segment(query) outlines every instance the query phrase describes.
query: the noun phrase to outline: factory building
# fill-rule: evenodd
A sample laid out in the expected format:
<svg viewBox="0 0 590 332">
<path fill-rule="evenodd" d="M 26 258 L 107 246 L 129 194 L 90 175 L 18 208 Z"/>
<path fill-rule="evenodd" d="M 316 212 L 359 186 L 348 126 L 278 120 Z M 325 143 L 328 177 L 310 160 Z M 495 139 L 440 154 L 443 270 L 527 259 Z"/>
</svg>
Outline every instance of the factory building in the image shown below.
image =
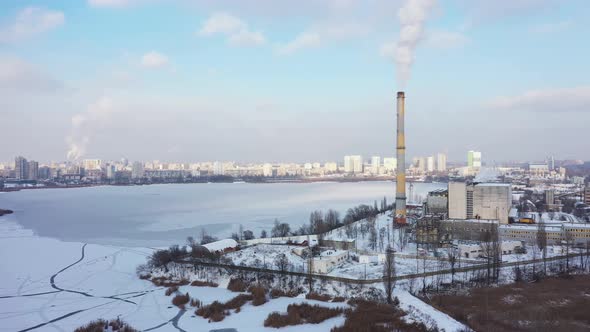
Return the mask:
<svg viewBox="0 0 590 332">
<path fill-rule="evenodd" d="M 563 223 L 561 224 L 544 224 L 544 230 L 548 245 L 549 244 L 563 244 L 567 237 L 570 237 L 572 246 L 586 246 L 587 243 L 590 243 L 590 225 L 586 224 L 577 224 Z M 539 230 L 538 225 L 531 225 L 512 224 L 508 225 L 500 225 L 498 229 L 501 238 L 507 240 L 518 240 L 523 241 L 529 244 L 536 244 Z"/>
<path fill-rule="evenodd" d="M 496 183 L 477 183 L 471 184 L 460 182 L 450 182 L 448 188 L 448 194 L 449 218 L 456 219 L 489 219 L 498 220 L 503 224 L 508 224 L 508 216 L 512 203 L 512 192 L 510 184 Z"/>
<path fill-rule="evenodd" d="M 443 214 L 448 212 L 448 190 L 442 189 L 437 189 L 429 192 L 426 199 L 426 203 L 427 213 L 434 214 Z"/>
</svg>

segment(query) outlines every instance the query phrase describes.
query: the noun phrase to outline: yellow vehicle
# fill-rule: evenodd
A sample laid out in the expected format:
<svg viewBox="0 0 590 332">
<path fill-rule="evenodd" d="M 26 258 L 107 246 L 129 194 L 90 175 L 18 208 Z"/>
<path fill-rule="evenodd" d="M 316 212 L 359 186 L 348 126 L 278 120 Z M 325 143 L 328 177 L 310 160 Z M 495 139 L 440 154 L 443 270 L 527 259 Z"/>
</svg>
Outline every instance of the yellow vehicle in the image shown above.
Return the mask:
<svg viewBox="0 0 590 332">
<path fill-rule="evenodd" d="M 529 218 L 527 217 L 525 218 L 520 218 L 519 222 L 521 223 L 530 224 L 534 224 L 535 222 L 533 218 Z"/>
</svg>

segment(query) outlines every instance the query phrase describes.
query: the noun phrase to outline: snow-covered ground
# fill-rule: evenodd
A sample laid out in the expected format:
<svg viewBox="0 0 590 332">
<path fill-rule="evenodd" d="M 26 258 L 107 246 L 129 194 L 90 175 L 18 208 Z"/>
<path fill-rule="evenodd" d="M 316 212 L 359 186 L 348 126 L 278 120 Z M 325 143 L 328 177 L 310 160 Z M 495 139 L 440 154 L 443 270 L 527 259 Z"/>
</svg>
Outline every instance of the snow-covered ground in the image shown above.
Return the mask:
<svg viewBox="0 0 590 332">
<path fill-rule="evenodd" d="M 412 243 L 405 243 L 402 245 L 400 229 L 392 229 L 392 220 L 388 213 L 381 213 L 372 222 L 365 219 L 356 222 L 349 225 L 338 228 L 326 233 L 324 238 L 327 240 L 341 240 L 356 239 L 356 251 L 360 253 L 385 253 L 388 243 L 397 253 L 404 254 L 416 254 L 416 246 Z M 372 247 L 370 229 L 375 227 L 376 235 L 376 247 Z"/>
<path fill-rule="evenodd" d="M 234 265 L 257 267 L 265 267 L 271 269 L 277 269 L 275 262 L 278 256 L 284 254 L 291 265 L 293 271 L 297 271 L 301 272 L 305 271 L 304 267 L 307 261 L 293 253 L 293 249 L 302 247 L 283 245 L 278 245 L 262 244 L 253 246 L 234 252 L 226 254 L 225 257 L 230 258 Z"/>
<path fill-rule="evenodd" d="M 297 298 L 279 298 L 257 307 L 247 304 L 237 313 L 233 313 L 218 323 L 210 323 L 195 314 L 192 308 L 184 312 L 171 304 L 172 297 L 165 296 L 165 288 L 154 286 L 151 282 L 138 279 L 136 275 L 136 267 L 145 262 L 153 249 L 115 247 L 69 242 L 35 236 L 31 231 L 22 228 L 9 216 L 0 217 L 0 302 L 0 331 L 71 331 L 81 325 L 98 318 L 112 319 L 119 317 L 142 331 L 207 331 L 226 328 L 234 328 L 239 331 L 277 331 L 263 327 L 263 320 L 273 311 L 285 312 L 288 304 L 304 302 L 330 307 L 347 305 L 342 303 L 327 303 Z M 410 318 L 429 322 L 434 321 L 440 326 L 453 326 L 446 331 L 455 331 L 460 324 L 401 290 L 395 290 L 402 303 L 402 307 L 410 310 Z M 227 290 L 222 283 L 219 288 L 183 286 L 180 291 L 200 300 L 205 304 L 216 300 L 226 301 L 238 295 Z M 340 316 L 316 325 L 308 325 L 285 328 L 280 331 L 327 331 L 344 322 L 344 317 Z M 251 264 L 245 256 L 241 261 L 245 264 Z M 240 257 L 232 257 L 238 262 Z"/>
</svg>

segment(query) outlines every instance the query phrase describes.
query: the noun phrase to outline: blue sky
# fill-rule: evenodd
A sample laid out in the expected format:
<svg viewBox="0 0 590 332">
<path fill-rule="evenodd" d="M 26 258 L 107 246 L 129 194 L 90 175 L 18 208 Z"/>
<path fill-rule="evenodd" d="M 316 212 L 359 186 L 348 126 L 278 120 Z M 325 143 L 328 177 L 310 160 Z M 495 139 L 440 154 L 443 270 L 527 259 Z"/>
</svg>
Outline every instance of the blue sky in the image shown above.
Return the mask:
<svg viewBox="0 0 590 332">
<path fill-rule="evenodd" d="M 7 125 L 0 133 L 0 159 L 7 160 L 18 154 L 44 161 L 65 159 L 69 150 L 74 157 L 180 160 L 293 161 L 339 161 L 344 154 L 393 155 L 395 143 L 395 92 L 401 87 L 399 58 L 393 50 L 402 45 L 400 8 L 408 8 L 420 33 L 410 41 L 414 59 L 406 86 L 408 152 L 411 157 L 447 152 L 452 160 L 463 160 L 468 149 L 482 150 L 485 161 L 542 159 L 547 155 L 571 159 L 590 159 L 586 143 L 581 138 L 590 123 L 589 32 L 590 5 L 583 1 L 529 0 L 496 1 L 478 0 L 410 0 L 306 0 L 302 1 L 154 0 L 22 1 L 0 2 L 0 111 Z"/>
</svg>

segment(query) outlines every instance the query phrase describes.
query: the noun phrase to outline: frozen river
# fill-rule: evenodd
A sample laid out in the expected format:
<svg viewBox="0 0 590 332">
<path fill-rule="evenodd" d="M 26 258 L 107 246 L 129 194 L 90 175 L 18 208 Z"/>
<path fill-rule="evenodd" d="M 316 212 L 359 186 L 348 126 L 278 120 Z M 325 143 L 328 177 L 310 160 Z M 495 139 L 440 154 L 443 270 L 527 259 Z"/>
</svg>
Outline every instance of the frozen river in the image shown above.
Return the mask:
<svg viewBox="0 0 590 332">
<path fill-rule="evenodd" d="M 132 246 L 166 246 L 173 243 L 183 243 L 187 236 L 198 236 L 202 227 L 206 228 L 207 232 L 217 236 L 227 236 L 242 224 L 245 229 L 251 229 L 258 236 L 261 230 L 270 228 L 275 218 L 291 224 L 293 228 L 307 222 L 309 213 L 314 210 L 336 209 L 343 215 L 348 208 L 361 204 L 372 204 L 386 195 L 388 202 L 393 202 L 395 191 L 393 182 L 324 183 L 254 184 L 241 183 L 227 184 L 178 184 L 124 187 L 110 186 L 70 189 L 28 190 L 0 194 L 0 208 L 15 210 L 13 218 L 24 227 L 33 230 L 37 235 L 78 242 Z M 446 186 L 441 184 L 416 183 L 413 188 L 414 196 L 425 196 L 428 191 Z"/>
</svg>

